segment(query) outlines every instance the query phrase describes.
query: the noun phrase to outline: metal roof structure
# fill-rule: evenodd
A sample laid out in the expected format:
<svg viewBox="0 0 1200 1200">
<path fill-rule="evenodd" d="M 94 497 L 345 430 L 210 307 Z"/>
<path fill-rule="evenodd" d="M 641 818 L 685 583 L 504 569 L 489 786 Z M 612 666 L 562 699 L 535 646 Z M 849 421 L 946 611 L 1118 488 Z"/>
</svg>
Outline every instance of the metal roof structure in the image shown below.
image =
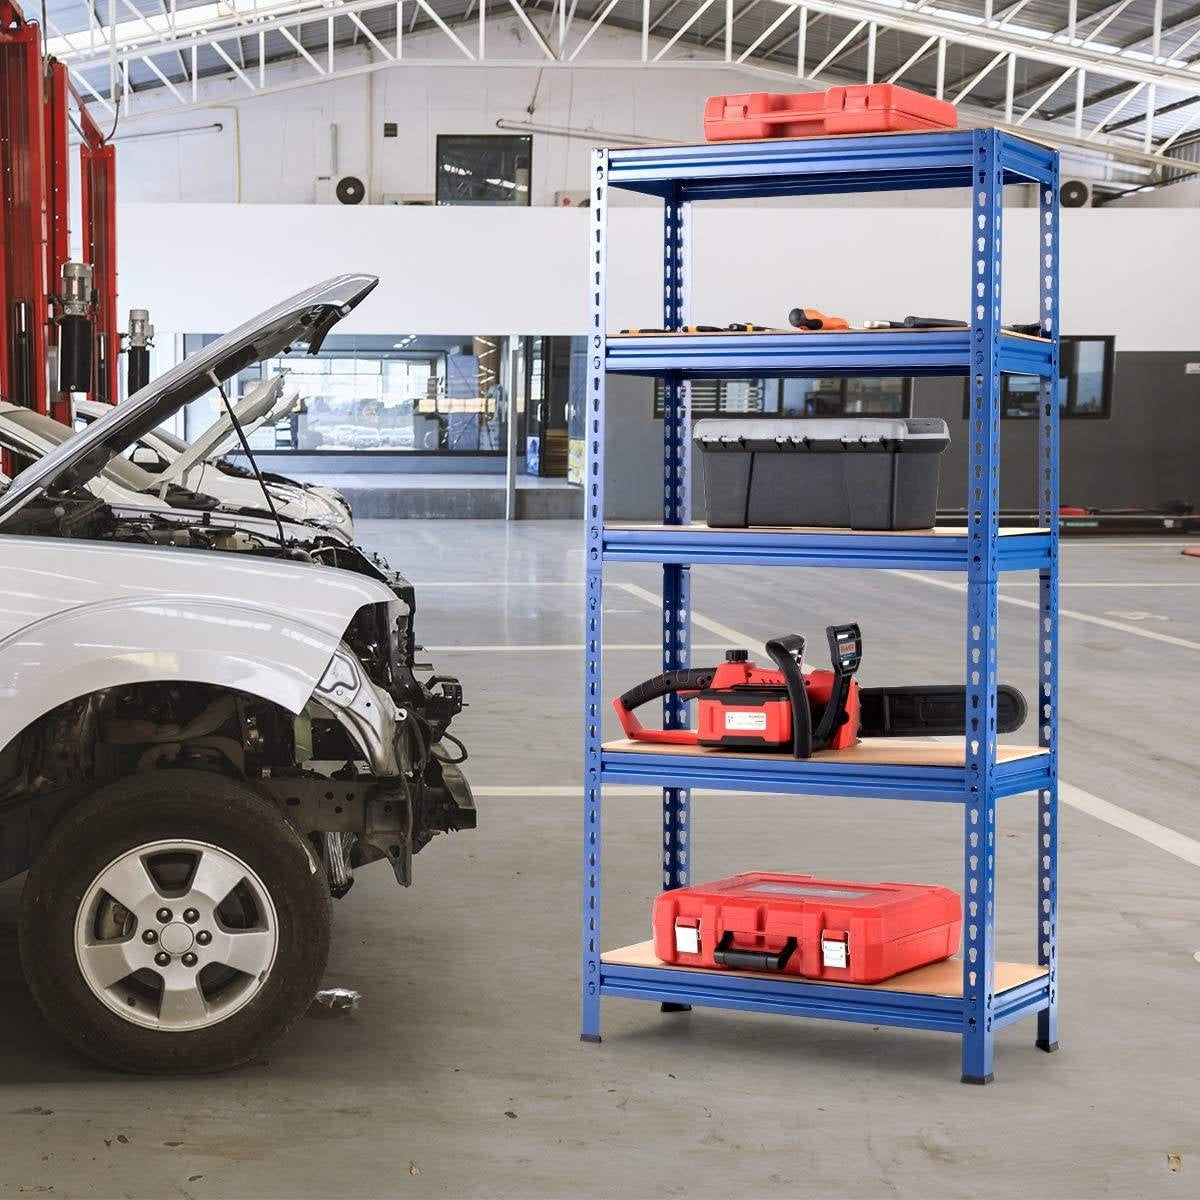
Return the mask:
<svg viewBox="0 0 1200 1200">
<path fill-rule="evenodd" d="M 259 94 L 410 63 L 583 69 L 733 66 L 761 77 L 763 90 L 803 90 L 852 83 L 891 81 L 949 99 L 959 106 L 964 124 L 998 123 L 1052 141 L 1074 155 L 1100 159 L 1160 180 L 1200 173 L 1188 144 L 1200 138 L 1200 2 L 1185 0 L 790 0 L 43 0 L 50 51 L 69 66 L 79 90 L 102 114 L 152 88 L 170 92 L 170 108 L 218 103 L 199 81 L 226 79 L 232 96 Z M 499 20 L 518 21 L 525 38 L 523 58 L 498 57 L 487 33 Z M 346 65 L 339 48 L 370 44 L 375 61 Z M 596 37 L 603 30 L 623 37 Z"/>
</svg>

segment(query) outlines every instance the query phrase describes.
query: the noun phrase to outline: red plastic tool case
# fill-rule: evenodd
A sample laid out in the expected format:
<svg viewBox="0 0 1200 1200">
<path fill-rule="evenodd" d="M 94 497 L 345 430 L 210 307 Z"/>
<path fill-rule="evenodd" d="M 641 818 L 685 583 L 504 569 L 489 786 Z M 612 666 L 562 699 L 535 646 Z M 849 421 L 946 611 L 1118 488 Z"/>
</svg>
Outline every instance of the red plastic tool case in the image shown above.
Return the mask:
<svg viewBox="0 0 1200 1200">
<path fill-rule="evenodd" d="M 748 872 L 715 882 L 664 892 L 655 902 L 653 920 L 655 953 L 660 960 L 674 965 L 777 972 L 823 980 L 870 984 L 951 956 L 959 949 L 962 918 L 961 897 L 945 887 L 910 883 L 858 883 L 779 873 Z"/>
<path fill-rule="evenodd" d="M 761 93 L 716 96 L 707 99 L 704 115 L 704 133 L 708 142 L 847 134 L 957 128 L 957 111 L 952 104 L 891 84 L 832 87 L 825 92 L 787 94 Z"/>
</svg>

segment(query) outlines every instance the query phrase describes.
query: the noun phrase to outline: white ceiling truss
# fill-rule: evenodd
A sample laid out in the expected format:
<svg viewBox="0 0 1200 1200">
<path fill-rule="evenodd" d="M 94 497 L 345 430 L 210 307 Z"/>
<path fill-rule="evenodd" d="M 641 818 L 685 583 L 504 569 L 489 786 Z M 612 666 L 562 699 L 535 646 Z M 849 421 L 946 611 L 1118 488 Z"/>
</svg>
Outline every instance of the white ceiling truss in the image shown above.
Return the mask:
<svg viewBox="0 0 1200 1200">
<path fill-rule="evenodd" d="M 1022 129 L 1084 156 L 1096 156 L 1157 177 L 1200 172 L 1200 164 L 1175 155 L 1200 134 L 1200 4 L 1173 0 L 1009 0 L 650 0 L 123 0 L 50 0 L 47 21 L 51 50 L 66 63 L 87 101 L 110 114 L 138 91 L 158 87 L 170 93 L 168 108 L 221 104 L 201 83 L 226 78 L 233 95 L 259 95 L 413 63 L 425 66 L 510 66 L 581 70 L 736 67 L 764 78 L 764 89 L 799 90 L 855 82 L 900 82 L 960 105 L 964 124 L 994 123 Z M 519 23 L 529 55 L 512 59 L 511 41 L 488 36 L 499 20 Z M 351 44 L 370 45 L 373 62 L 348 62 L 336 51 Z M 620 38 L 596 37 L 603 31 L 620 31 Z"/>
</svg>

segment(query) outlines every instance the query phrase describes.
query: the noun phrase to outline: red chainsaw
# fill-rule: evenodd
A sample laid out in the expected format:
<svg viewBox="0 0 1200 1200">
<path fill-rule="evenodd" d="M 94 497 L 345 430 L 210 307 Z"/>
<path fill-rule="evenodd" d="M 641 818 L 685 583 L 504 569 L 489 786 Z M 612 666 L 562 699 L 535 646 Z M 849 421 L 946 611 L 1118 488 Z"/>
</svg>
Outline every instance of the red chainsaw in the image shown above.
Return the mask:
<svg viewBox="0 0 1200 1200">
<path fill-rule="evenodd" d="M 848 749 L 863 737 L 897 737 L 964 734 L 966 718 L 966 688 L 932 685 L 861 688 L 854 678 L 862 658 L 862 639 L 858 624 L 827 627 L 832 669 L 802 671 L 806 638 L 791 634 L 765 643 L 776 670 L 750 663 L 747 650 L 729 650 L 721 666 L 670 671 L 655 677 L 622 694 L 613 704 L 623 729 L 629 739 L 651 743 L 787 751 L 798 759 L 809 758 L 815 751 Z M 649 729 L 641 724 L 634 711 L 651 700 L 673 694 L 698 701 L 698 729 Z M 1027 715 L 1026 700 L 1016 688 L 1001 684 L 997 689 L 997 733 L 1019 730 Z"/>
</svg>

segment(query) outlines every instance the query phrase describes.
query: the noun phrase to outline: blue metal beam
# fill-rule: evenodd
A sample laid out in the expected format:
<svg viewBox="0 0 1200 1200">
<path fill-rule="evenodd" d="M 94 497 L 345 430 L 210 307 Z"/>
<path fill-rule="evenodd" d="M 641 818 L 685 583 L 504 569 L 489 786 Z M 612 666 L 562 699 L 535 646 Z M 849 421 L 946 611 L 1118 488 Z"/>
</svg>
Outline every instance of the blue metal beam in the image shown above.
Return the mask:
<svg viewBox="0 0 1200 1200">
<path fill-rule="evenodd" d="M 975 130 L 952 131 L 719 143 L 707 145 L 633 148 L 610 151 L 610 181 L 612 186 L 664 197 L 675 188 L 681 200 L 717 200 L 805 194 L 826 194 L 971 186 L 975 159 Z M 1057 155 L 1052 150 L 1011 134 L 997 134 L 1005 183 L 1038 182 L 1046 180 Z"/>
<path fill-rule="evenodd" d="M 853 764 L 834 757 L 798 760 L 785 755 L 753 757 L 730 753 L 693 755 L 606 749 L 602 749 L 602 782 L 657 786 L 664 785 L 725 790 L 913 800 L 963 804 L 967 793 L 967 767 L 943 767 Z M 1045 754 L 997 764 L 993 777 L 996 796 L 1018 795 L 1047 785 L 1049 760 Z"/>
<path fill-rule="evenodd" d="M 739 976 L 716 971 L 691 971 L 667 967 L 658 968 L 602 963 L 601 992 L 608 996 L 749 1011 L 766 1012 L 957 1033 L 961 1025 L 965 1008 L 963 998 L 892 991 L 878 988 L 826 984 L 793 978 L 775 979 L 763 976 Z M 998 994 L 999 1024 L 1008 1024 L 1044 1007 L 1047 984 L 1044 977 Z"/>
<path fill-rule="evenodd" d="M 677 529 L 658 527 L 638 528 L 606 527 L 603 534 L 603 554 L 606 561 L 653 563 L 684 562 L 696 565 L 737 565 L 872 568 L 949 571 L 967 571 L 970 548 L 967 533 L 857 533 L 837 530 L 804 532 L 696 527 Z M 1048 567 L 1050 559 L 1050 534 L 1043 529 L 1007 534 L 998 538 L 997 563 L 1000 571 L 1035 570 Z"/>
<path fill-rule="evenodd" d="M 910 377 L 967 376 L 971 362 L 971 330 L 963 329 L 764 333 L 760 334 L 618 335 L 609 338 L 606 368 L 611 373 L 666 377 L 676 371 L 692 377 L 732 378 L 841 376 Z M 1007 333 L 1001 335 L 1001 371 L 1049 377 L 1053 343 L 1048 340 Z"/>
</svg>

